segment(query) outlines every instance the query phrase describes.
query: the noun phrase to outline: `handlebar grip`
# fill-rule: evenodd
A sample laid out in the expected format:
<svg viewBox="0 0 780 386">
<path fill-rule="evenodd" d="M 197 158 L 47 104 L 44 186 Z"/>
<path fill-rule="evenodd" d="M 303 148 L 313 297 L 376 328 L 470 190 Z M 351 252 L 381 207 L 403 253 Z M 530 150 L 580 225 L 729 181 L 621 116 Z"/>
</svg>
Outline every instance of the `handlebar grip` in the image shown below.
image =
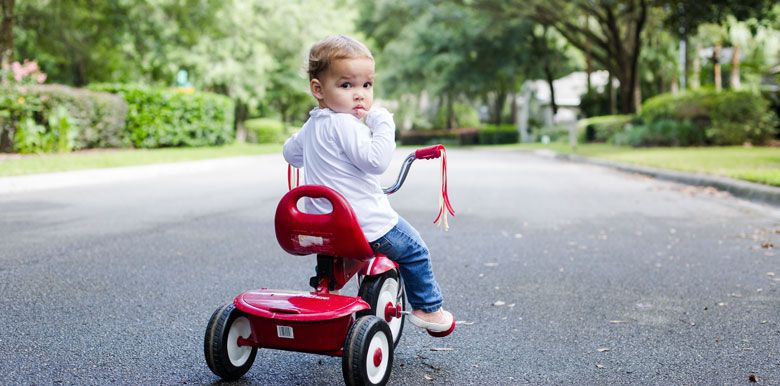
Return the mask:
<svg viewBox="0 0 780 386">
<path fill-rule="evenodd" d="M 415 159 L 433 159 L 441 157 L 441 151 L 444 150 L 444 145 L 438 144 L 433 146 L 417 149 L 415 152 Z"/>
</svg>

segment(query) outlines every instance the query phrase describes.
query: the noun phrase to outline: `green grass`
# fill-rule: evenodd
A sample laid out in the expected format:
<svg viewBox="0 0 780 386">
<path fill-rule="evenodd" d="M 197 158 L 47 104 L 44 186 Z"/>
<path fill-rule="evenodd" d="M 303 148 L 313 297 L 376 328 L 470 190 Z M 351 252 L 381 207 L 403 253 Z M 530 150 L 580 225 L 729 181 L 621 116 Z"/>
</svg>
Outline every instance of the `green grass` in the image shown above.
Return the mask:
<svg viewBox="0 0 780 386">
<path fill-rule="evenodd" d="M 283 146 L 276 144 L 233 144 L 217 147 L 147 149 L 106 149 L 85 151 L 63 154 L 23 155 L 0 155 L 0 176 L 9 176 L 41 173 L 71 171 L 83 169 L 104 168 L 163 163 L 168 163 L 226 157 L 275 153 L 280 153 Z"/>
<path fill-rule="evenodd" d="M 530 150 L 547 149 L 558 152 L 659 168 L 688 172 L 697 172 L 728 177 L 775 186 L 780 186 L 780 147 L 711 147 L 689 148 L 641 148 L 621 147 L 604 144 L 594 144 L 580 145 L 573 151 L 568 145 L 561 143 L 553 143 L 548 145 L 534 144 L 512 145 L 517 148 Z"/>
<path fill-rule="evenodd" d="M 780 148 L 766 147 L 649 148 L 621 147 L 603 144 L 579 145 L 575 152 L 568 145 L 561 143 L 552 143 L 547 145 L 530 144 L 503 145 L 499 147 L 532 150 L 546 149 L 562 153 L 572 153 L 583 156 L 653 167 L 689 172 L 698 172 L 734 178 L 776 186 L 780 186 Z M 22 156 L 12 155 L 0 155 L 0 176 L 8 176 L 98 168 L 103 168 L 162 163 L 167 163 L 225 157 L 274 153 L 281 152 L 281 145 L 233 144 L 219 147 L 185 148 L 174 148 L 147 150 L 98 150 L 59 154 L 33 155 Z"/>
</svg>

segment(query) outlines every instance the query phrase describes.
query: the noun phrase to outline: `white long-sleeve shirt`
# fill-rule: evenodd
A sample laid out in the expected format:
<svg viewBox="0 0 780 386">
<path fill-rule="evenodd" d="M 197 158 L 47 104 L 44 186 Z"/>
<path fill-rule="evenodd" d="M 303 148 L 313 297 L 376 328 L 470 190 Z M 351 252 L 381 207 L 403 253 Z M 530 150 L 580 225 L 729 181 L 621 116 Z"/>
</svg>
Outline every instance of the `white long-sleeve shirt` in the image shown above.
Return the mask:
<svg viewBox="0 0 780 386">
<path fill-rule="evenodd" d="M 380 108 L 371 110 L 364 124 L 351 114 L 336 113 L 326 108 L 316 108 L 310 112 L 310 117 L 299 132 L 290 137 L 284 144 L 283 154 L 286 161 L 296 167 L 304 167 L 304 183 L 310 185 L 322 185 L 330 187 L 343 195 L 351 205 L 366 238 L 369 242 L 379 239 L 398 223 L 398 215 L 392 208 L 380 185 L 379 177 L 389 166 L 395 146 L 395 126 L 392 115 L 387 110 Z M 308 213 L 327 213 L 331 211 L 331 204 L 325 199 L 304 199 L 304 210 Z"/>
</svg>

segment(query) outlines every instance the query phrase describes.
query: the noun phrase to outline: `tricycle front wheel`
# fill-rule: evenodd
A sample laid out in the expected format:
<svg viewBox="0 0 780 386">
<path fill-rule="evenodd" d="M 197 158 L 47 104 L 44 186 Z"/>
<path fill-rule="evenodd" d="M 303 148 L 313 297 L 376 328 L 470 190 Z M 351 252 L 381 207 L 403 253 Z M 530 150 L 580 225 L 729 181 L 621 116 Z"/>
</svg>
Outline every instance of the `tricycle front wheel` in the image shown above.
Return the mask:
<svg viewBox="0 0 780 386">
<path fill-rule="evenodd" d="M 388 382 L 392 368 L 393 358 L 392 335 L 388 324 L 378 317 L 371 315 L 359 317 L 348 332 L 343 351 L 342 364 L 343 375 L 346 385 L 384 385 Z"/>
<path fill-rule="evenodd" d="M 214 312 L 207 326 L 204 342 L 204 352 L 207 364 L 214 374 L 226 380 L 234 380 L 240 378 L 252 367 L 258 348 L 246 345 L 239 345 L 239 338 L 248 339 L 252 333 L 250 321 L 245 314 L 240 311 L 232 304 L 227 304 Z"/>
</svg>

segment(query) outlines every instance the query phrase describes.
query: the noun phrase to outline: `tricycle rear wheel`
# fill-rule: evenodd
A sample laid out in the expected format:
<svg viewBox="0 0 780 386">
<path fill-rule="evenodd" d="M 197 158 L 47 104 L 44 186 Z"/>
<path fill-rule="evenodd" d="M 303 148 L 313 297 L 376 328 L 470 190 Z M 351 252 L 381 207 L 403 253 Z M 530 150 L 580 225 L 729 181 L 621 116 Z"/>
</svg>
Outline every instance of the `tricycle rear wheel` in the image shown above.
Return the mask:
<svg viewBox="0 0 780 386">
<path fill-rule="evenodd" d="M 247 316 L 232 304 L 226 304 L 214 312 L 207 326 L 204 341 L 204 352 L 207 364 L 213 373 L 225 380 L 235 380 L 244 375 L 251 367 L 255 359 L 257 348 L 245 345 L 239 345 L 239 337 L 247 339 L 252 335 L 251 325 Z"/>
</svg>

